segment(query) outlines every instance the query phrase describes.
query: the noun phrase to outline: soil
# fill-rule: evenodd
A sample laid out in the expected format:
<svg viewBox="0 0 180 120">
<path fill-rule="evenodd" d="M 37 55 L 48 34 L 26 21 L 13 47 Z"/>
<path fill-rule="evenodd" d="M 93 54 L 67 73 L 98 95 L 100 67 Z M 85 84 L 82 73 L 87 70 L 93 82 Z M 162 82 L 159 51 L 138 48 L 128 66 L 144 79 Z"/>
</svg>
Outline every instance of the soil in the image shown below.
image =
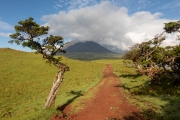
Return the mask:
<svg viewBox="0 0 180 120">
<path fill-rule="evenodd" d="M 71 111 L 70 107 L 71 108 L 70 104 L 65 107 L 62 112 L 62 114 L 52 116 L 51 120 L 143 120 L 142 116 L 139 115 L 137 106 L 134 106 L 130 104 L 126 98 L 126 96 L 124 93 L 123 89 L 120 84 L 121 84 L 118 76 L 117 76 L 113 73 L 113 69 L 111 65 L 107 64 L 106 67 L 103 72 L 103 77 L 100 83 L 98 84 L 102 84 L 98 87 L 98 91 L 95 94 L 93 98 L 91 100 L 85 101 L 85 105 L 84 109 L 75 114 L 67 114 Z"/>
</svg>

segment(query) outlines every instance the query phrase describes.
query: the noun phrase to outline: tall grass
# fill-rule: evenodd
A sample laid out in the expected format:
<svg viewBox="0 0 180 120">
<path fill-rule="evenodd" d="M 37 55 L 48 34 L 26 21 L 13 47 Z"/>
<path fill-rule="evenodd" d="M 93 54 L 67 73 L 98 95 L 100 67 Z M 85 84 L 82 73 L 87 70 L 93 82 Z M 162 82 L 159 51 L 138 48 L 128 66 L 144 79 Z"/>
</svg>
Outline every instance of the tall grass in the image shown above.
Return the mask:
<svg viewBox="0 0 180 120">
<path fill-rule="evenodd" d="M 56 101 L 54 108 L 44 110 L 43 107 L 45 103 L 45 99 L 46 99 L 52 85 L 53 80 L 58 69 L 52 65 L 46 64 L 41 55 L 36 54 L 34 53 L 30 53 L 18 51 L 6 48 L 1 48 L 0 51 L 0 110 L 0 119 L 9 120 L 7 119 L 15 120 L 20 119 L 18 120 L 24 119 L 22 120 L 29 119 L 27 120 L 34 119 L 43 119 L 47 120 L 55 113 L 60 113 L 55 109 L 60 105 L 62 105 L 75 96 L 75 94 L 70 94 L 72 91 L 77 92 L 81 91 L 82 93 L 87 91 L 98 83 L 102 76 L 102 71 L 104 67 L 104 64 L 99 64 L 92 62 L 88 62 L 73 60 L 68 59 L 63 57 L 62 61 L 70 67 L 70 71 L 66 73 L 65 72 L 64 81 L 59 91 L 57 96 Z"/>
</svg>

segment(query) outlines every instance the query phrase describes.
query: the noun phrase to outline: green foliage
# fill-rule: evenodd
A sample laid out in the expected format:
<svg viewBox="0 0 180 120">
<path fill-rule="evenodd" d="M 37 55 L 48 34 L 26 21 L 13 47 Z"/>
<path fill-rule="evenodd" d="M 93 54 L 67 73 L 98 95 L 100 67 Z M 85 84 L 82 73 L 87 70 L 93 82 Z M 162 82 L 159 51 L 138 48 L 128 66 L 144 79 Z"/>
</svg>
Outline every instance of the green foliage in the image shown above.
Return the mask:
<svg viewBox="0 0 180 120">
<path fill-rule="evenodd" d="M 170 33 L 178 31 L 180 27 L 180 21 L 176 21 L 178 22 L 173 22 L 165 23 L 165 25 L 164 30 L 168 33 Z"/>
<path fill-rule="evenodd" d="M 31 17 L 23 21 L 19 21 L 18 24 L 20 25 L 17 25 L 14 27 L 16 32 L 15 34 L 11 34 L 10 37 L 15 40 L 11 40 L 10 43 L 16 42 L 15 43 L 19 44 L 25 40 L 33 41 L 33 39 L 43 35 L 48 34 L 49 27 L 48 26 L 46 27 L 38 25 L 37 23 L 32 20 L 35 20 Z M 34 50 L 33 46 L 32 48 L 31 47 L 30 44 L 26 47 L 30 47 L 32 50 L 33 48 Z M 25 44 L 24 46 L 26 46 Z"/>
<path fill-rule="evenodd" d="M 131 47 L 129 51 L 124 55 L 124 58 L 127 59 L 133 60 L 134 63 L 137 70 L 140 74 L 147 74 L 152 80 L 151 85 L 157 84 L 161 83 L 159 84 L 166 84 L 170 82 L 169 86 L 170 85 L 175 85 L 180 84 L 180 45 L 163 47 L 160 46 L 163 41 L 166 40 L 166 37 L 163 32 L 162 34 L 155 36 L 155 38 L 146 42 L 140 43 L 142 44 L 137 44 Z M 180 21 L 175 22 L 165 23 L 165 25 L 164 29 L 165 29 L 167 33 L 178 32 L 179 32 L 180 22 Z"/>
<path fill-rule="evenodd" d="M 16 32 L 16 33 L 10 35 L 10 37 L 14 40 L 10 40 L 9 43 L 15 43 L 18 45 L 22 44 L 23 47 L 28 47 L 32 49 L 32 50 L 36 50 L 36 53 L 38 53 L 42 54 L 44 59 L 47 59 L 48 62 L 53 64 L 57 67 L 61 67 L 59 66 L 63 64 L 61 63 L 60 63 L 59 59 L 55 58 L 54 55 L 55 55 L 59 52 L 61 52 L 65 53 L 66 52 L 62 49 L 64 45 L 63 41 L 63 37 L 59 36 L 55 36 L 51 35 L 48 37 L 47 37 L 48 32 L 49 28 L 47 25 L 47 27 L 38 25 L 37 23 L 32 20 L 35 20 L 31 17 L 29 17 L 29 18 L 23 21 L 19 21 L 18 23 L 19 24 L 14 27 Z M 43 36 L 46 38 L 41 39 L 40 37 L 44 37 Z M 45 35 L 46 35 L 46 37 L 44 36 Z"/>
</svg>

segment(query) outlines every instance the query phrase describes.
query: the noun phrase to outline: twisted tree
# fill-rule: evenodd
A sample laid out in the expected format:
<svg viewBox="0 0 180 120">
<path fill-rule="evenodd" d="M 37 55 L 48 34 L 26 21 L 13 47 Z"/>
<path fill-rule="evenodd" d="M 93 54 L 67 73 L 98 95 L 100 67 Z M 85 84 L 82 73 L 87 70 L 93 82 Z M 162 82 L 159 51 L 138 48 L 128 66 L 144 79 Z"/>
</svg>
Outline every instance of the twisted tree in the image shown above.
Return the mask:
<svg viewBox="0 0 180 120">
<path fill-rule="evenodd" d="M 179 30 L 180 26 L 180 21 L 175 22 L 165 23 L 165 28 L 164 26 L 165 31 L 164 32 L 160 34 L 155 36 L 152 40 L 150 40 L 147 42 L 143 42 L 140 44 L 136 44 L 131 47 L 130 46 L 130 51 L 127 52 L 124 56 L 125 59 L 129 59 L 132 60 L 138 73 L 148 75 L 152 80 L 151 85 L 159 83 L 163 83 L 171 84 L 175 85 L 180 84 L 180 44 L 175 46 L 170 46 L 162 47 L 160 46 L 163 41 L 166 40 L 166 36 L 165 33 L 169 33 L 180 32 Z M 177 35 L 177 40 L 180 40 L 180 35 Z"/>
<path fill-rule="evenodd" d="M 16 43 L 17 45 L 21 45 L 20 44 L 24 47 L 27 47 L 31 49 L 36 51 L 36 53 L 40 53 L 44 59 L 46 59 L 48 63 L 55 65 L 58 69 L 58 71 L 54 79 L 53 84 L 47 99 L 44 107 L 51 107 L 53 102 L 54 100 L 55 102 L 56 95 L 63 81 L 63 76 L 65 72 L 69 70 L 69 67 L 59 61 L 62 58 L 58 57 L 59 58 L 53 57 L 57 54 L 55 53 L 61 52 L 65 53 L 66 52 L 62 49 L 64 45 L 63 41 L 63 37 L 59 36 L 55 36 L 51 35 L 47 37 L 48 32 L 49 28 L 47 25 L 47 27 L 38 25 L 37 23 L 32 20 L 35 20 L 31 17 L 28 18 L 28 19 L 21 21 L 18 22 L 18 25 L 14 26 L 16 33 L 10 35 L 10 37 L 13 39 L 8 42 L 11 43 Z M 41 37 L 46 37 L 44 38 L 39 38 Z"/>
</svg>

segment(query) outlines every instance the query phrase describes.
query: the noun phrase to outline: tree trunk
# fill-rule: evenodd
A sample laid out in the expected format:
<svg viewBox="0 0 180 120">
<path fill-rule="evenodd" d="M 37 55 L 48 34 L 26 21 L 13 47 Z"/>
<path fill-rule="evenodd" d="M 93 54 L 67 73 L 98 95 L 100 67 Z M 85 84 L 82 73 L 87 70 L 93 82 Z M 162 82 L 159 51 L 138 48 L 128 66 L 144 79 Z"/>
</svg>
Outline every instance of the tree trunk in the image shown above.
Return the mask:
<svg viewBox="0 0 180 120">
<path fill-rule="evenodd" d="M 47 98 L 44 108 L 47 108 L 52 106 L 52 105 L 55 101 L 56 95 L 59 89 L 61 84 L 62 84 L 63 80 L 63 76 L 66 70 L 67 70 L 67 66 L 61 66 L 58 71 L 53 82 L 53 85 Z"/>
<path fill-rule="evenodd" d="M 136 69 L 137 72 L 143 75 L 146 74 L 147 75 L 152 79 L 153 79 L 155 75 L 160 71 L 157 69 L 152 65 L 149 65 L 151 66 L 145 69 L 141 68 L 139 64 L 138 65 L 137 61 L 134 61 L 134 62 Z"/>
</svg>

